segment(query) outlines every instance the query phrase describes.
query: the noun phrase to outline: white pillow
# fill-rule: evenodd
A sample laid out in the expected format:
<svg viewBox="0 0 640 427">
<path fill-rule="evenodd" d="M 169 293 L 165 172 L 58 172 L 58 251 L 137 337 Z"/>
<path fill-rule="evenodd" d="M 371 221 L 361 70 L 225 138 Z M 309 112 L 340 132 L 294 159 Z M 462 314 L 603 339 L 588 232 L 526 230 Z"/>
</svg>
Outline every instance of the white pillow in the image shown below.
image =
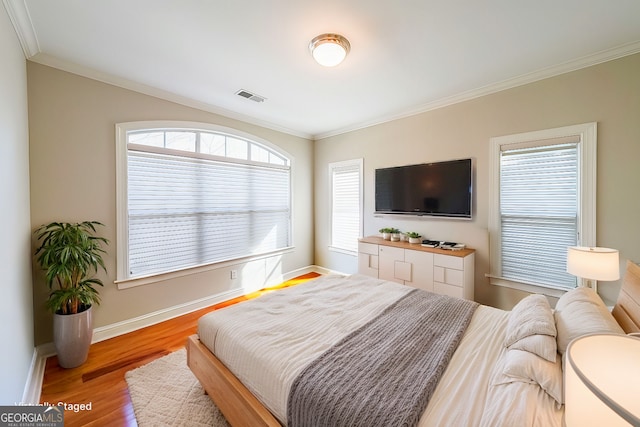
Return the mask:
<svg viewBox="0 0 640 427">
<path fill-rule="evenodd" d="M 624 334 L 623 330 L 617 323 L 603 302 L 593 289 L 585 287 L 578 287 L 564 294 L 558 301 L 556 305 L 555 317 L 557 332 L 557 350 L 563 355 L 569 343 L 574 339 L 584 335 L 593 334 Z"/>
<path fill-rule="evenodd" d="M 524 338 L 534 335 L 546 335 L 556 337 L 556 327 L 553 314 L 547 299 L 544 295 L 538 294 L 533 294 L 524 298 L 514 307 L 509 316 L 505 333 L 505 346 L 507 347 Z"/>
<path fill-rule="evenodd" d="M 555 362 L 557 357 L 557 346 L 555 337 L 547 335 L 532 335 L 517 341 L 507 348 L 512 349 L 526 351 L 534 354 L 542 358 L 551 362 Z"/>
<path fill-rule="evenodd" d="M 570 290 L 560 297 L 556 304 L 555 310 L 561 310 L 571 304 L 575 302 L 589 302 L 598 305 L 604 305 L 601 299 L 597 294 L 592 288 L 580 286 Z"/>
<path fill-rule="evenodd" d="M 538 385 L 548 394 L 561 405 L 563 404 L 563 376 L 561 359 L 559 358 L 554 362 L 550 362 L 539 357 L 532 353 L 518 350 L 507 350 L 503 357 L 503 361 L 502 375 L 495 375 L 493 385 L 504 384 L 514 382 L 524 382 Z"/>
</svg>

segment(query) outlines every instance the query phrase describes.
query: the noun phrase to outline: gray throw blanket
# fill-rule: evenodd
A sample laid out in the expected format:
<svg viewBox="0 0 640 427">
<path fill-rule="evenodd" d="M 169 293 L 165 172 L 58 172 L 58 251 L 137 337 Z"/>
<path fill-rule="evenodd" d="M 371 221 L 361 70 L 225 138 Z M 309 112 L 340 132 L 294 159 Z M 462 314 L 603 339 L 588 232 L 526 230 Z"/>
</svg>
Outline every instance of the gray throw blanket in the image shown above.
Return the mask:
<svg viewBox="0 0 640 427">
<path fill-rule="evenodd" d="M 412 426 L 416 425 L 462 337 L 478 304 L 472 301 L 453 298 L 415 289 L 391 305 L 374 319 L 346 337 L 306 367 L 294 381 L 288 398 L 287 423 L 289 427 L 329 426 L 333 427 Z"/>
</svg>

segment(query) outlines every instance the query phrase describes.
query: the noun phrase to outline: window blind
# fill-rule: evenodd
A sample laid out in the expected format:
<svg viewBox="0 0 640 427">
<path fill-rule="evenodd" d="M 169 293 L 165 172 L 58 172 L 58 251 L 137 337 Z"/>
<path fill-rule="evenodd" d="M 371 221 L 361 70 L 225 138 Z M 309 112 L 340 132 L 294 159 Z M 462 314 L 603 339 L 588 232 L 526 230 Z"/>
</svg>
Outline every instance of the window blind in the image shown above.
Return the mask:
<svg viewBox="0 0 640 427">
<path fill-rule="evenodd" d="M 500 160 L 500 204 L 502 256 L 501 261 L 502 271 L 501 276 L 507 279 L 549 285 L 562 288 L 575 288 L 576 278 L 566 272 L 566 255 L 567 247 L 576 245 L 578 225 L 578 144 L 571 143 L 513 149 L 502 152 Z"/>
<path fill-rule="evenodd" d="M 127 155 L 128 195 L 128 209 L 129 277 L 136 277 L 166 272 L 198 265 L 217 262 L 269 252 L 290 246 L 290 171 L 288 167 L 266 166 L 230 161 L 219 161 L 133 150 L 129 149 Z"/>
<path fill-rule="evenodd" d="M 358 238 L 362 236 L 360 231 L 361 205 L 361 170 L 360 161 L 355 162 L 345 162 L 331 165 L 332 193 L 331 234 L 331 246 L 338 249 L 356 252 L 357 250 Z"/>
</svg>

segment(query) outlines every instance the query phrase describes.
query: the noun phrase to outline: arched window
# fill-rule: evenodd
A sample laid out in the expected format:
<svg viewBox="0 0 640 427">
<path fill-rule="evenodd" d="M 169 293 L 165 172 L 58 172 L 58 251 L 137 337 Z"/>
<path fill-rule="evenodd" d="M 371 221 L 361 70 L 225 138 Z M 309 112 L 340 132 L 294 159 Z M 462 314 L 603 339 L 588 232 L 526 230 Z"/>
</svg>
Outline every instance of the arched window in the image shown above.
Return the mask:
<svg viewBox="0 0 640 427">
<path fill-rule="evenodd" d="M 231 129 L 198 123 L 136 122 L 117 125 L 118 169 L 118 281 L 124 281 L 269 253 L 287 248 L 291 243 L 290 157 L 267 142 Z"/>
</svg>

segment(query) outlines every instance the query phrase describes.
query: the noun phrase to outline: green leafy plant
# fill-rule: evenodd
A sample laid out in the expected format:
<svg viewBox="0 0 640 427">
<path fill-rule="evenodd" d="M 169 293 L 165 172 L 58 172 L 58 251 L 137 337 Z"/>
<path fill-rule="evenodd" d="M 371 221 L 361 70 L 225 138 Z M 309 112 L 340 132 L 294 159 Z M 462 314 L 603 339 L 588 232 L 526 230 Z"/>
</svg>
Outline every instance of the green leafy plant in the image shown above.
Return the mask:
<svg viewBox="0 0 640 427">
<path fill-rule="evenodd" d="M 378 232 L 383 233 L 391 233 L 393 229 L 391 228 L 382 228 L 378 230 L 380 231 Z"/>
<path fill-rule="evenodd" d="M 407 232 L 406 235 L 407 237 L 412 238 L 420 238 L 421 236 L 421 234 L 417 232 Z"/>
<path fill-rule="evenodd" d="M 393 234 L 397 234 L 400 233 L 400 230 L 396 228 L 391 228 L 389 232 Z"/>
<path fill-rule="evenodd" d="M 67 223 L 53 222 L 49 224 L 43 225 L 34 231 L 40 244 L 35 253 L 37 261 L 45 272 L 45 279 L 50 291 L 49 298 L 46 304 L 47 308 L 57 314 L 75 314 L 86 310 L 93 304 L 100 304 L 100 298 L 95 286 L 103 286 L 102 280 L 92 276 L 101 268 L 107 273 L 102 256 L 105 252 L 102 248 L 102 244 L 108 245 L 108 240 L 102 237 L 96 236 L 96 226 L 104 226 L 99 221 L 87 221 L 78 223 Z"/>
</svg>

